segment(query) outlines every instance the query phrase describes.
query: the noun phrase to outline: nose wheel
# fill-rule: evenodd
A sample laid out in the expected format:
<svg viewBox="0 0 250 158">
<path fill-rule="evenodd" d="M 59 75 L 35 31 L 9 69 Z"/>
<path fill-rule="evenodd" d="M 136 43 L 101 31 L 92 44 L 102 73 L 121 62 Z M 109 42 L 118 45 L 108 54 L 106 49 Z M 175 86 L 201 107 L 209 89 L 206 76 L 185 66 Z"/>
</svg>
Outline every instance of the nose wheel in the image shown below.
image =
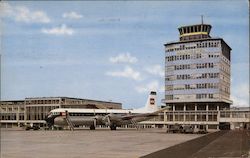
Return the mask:
<svg viewBox="0 0 250 158">
<path fill-rule="evenodd" d="M 114 124 L 110 126 L 111 131 L 112 130 L 116 130 L 116 124 L 115 126 Z"/>
<path fill-rule="evenodd" d="M 95 130 L 96 126 L 96 119 L 93 120 L 93 125 L 90 126 L 90 130 Z"/>
<path fill-rule="evenodd" d="M 93 125 L 91 125 L 90 128 L 90 130 L 95 130 L 95 126 Z"/>
</svg>

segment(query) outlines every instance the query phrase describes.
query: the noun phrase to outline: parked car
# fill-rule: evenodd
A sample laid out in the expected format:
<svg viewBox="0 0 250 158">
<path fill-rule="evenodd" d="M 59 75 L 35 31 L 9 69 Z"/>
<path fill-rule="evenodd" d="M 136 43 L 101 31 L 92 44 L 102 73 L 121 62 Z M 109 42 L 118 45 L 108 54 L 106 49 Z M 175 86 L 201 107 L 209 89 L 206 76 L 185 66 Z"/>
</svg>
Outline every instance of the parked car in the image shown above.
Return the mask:
<svg viewBox="0 0 250 158">
<path fill-rule="evenodd" d="M 200 134 L 204 134 L 208 133 L 207 128 L 206 130 L 206 125 L 201 124 L 200 126 L 199 124 L 195 130 L 195 133 Z"/>
<path fill-rule="evenodd" d="M 29 130 L 33 128 L 29 125 L 27 125 L 26 127 L 25 125 L 25 130 Z"/>
<path fill-rule="evenodd" d="M 181 133 L 194 133 L 194 127 L 191 125 L 184 125 L 183 124 Z"/>
<path fill-rule="evenodd" d="M 40 128 L 40 127 L 35 125 L 31 126 L 32 125 L 26 125 L 25 128 L 25 130 L 31 130 L 31 129 L 35 130 L 39 130 Z"/>
<path fill-rule="evenodd" d="M 204 134 L 208 133 L 206 129 L 198 129 L 197 134 Z"/>
<path fill-rule="evenodd" d="M 169 133 L 181 133 L 182 129 L 182 126 L 179 124 L 173 124 L 175 125 L 170 125 L 166 132 Z"/>
<path fill-rule="evenodd" d="M 38 126 L 33 126 L 33 130 L 39 130 L 41 128 Z"/>
</svg>

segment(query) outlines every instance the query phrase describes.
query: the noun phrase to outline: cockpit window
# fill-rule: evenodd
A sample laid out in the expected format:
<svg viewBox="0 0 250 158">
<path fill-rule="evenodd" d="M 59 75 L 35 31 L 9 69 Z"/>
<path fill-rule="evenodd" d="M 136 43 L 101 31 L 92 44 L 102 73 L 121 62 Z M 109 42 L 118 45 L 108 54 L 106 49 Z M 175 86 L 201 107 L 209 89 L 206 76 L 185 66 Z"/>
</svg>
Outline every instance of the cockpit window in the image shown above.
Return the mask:
<svg viewBox="0 0 250 158">
<path fill-rule="evenodd" d="M 59 112 L 51 112 L 52 115 L 59 115 Z"/>
</svg>

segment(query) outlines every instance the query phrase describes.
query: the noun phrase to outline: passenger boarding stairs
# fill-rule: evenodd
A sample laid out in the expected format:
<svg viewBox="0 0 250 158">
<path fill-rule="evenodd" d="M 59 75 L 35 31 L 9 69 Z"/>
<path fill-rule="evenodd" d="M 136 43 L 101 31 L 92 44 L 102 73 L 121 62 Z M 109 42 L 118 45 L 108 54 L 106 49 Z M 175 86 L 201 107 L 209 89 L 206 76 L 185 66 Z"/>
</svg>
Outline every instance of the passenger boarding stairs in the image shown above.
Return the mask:
<svg viewBox="0 0 250 158">
<path fill-rule="evenodd" d="M 67 123 L 70 130 L 74 131 L 74 125 L 70 118 L 69 114 L 67 113 L 69 112 L 66 112 L 66 116 L 65 119 Z"/>
<path fill-rule="evenodd" d="M 131 119 L 131 122 L 134 127 L 136 127 L 137 131 L 139 128 L 138 122 L 137 122 L 133 119 Z"/>
</svg>

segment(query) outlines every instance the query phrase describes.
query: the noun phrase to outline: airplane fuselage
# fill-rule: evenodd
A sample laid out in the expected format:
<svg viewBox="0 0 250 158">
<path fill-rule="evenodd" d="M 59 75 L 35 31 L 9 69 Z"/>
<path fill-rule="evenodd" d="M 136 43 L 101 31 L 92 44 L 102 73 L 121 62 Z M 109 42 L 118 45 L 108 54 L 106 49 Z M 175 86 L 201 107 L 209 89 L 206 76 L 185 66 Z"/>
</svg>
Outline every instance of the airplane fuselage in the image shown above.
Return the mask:
<svg viewBox="0 0 250 158">
<path fill-rule="evenodd" d="M 90 129 L 95 129 L 96 125 L 104 125 L 108 126 L 112 129 L 110 130 L 115 130 L 117 126 L 132 124 L 136 125 L 135 124 L 139 122 L 151 119 L 152 117 L 157 116 L 160 111 L 159 110 L 156 104 L 156 92 L 152 91 L 151 91 L 148 98 L 145 106 L 141 108 L 137 109 L 83 109 L 65 108 L 61 108 L 55 109 L 50 111 L 46 120 L 49 126 L 65 126 L 69 125 L 70 127 L 77 126 L 90 126 Z"/>
<path fill-rule="evenodd" d="M 106 125 L 110 126 L 111 124 L 117 126 L 125 125 L 143 121 L 144 121 L 149 119 L 153 117 L 145 116 L 142 114 L 147 114 L 147 112 L 139 109 L 135 110 L 126 110 L 106 109 L 70 109 L 58 108 L 60 109 L 55 109 L 51 111 L 47 120 L 47 122 L 53 122 L 53 125 L 62 127 L 68 125 L 68 122 L 67 122 L 65 113 L 67 112 L 68 114 L 67 118 L 68 117 L 73 124 L 75 126 L 79 126 Z M 110 124 L 107 124 L 108 122 L 109 121 L 104 119 L 110 116 L 109 118 Z"/>
</svg>

